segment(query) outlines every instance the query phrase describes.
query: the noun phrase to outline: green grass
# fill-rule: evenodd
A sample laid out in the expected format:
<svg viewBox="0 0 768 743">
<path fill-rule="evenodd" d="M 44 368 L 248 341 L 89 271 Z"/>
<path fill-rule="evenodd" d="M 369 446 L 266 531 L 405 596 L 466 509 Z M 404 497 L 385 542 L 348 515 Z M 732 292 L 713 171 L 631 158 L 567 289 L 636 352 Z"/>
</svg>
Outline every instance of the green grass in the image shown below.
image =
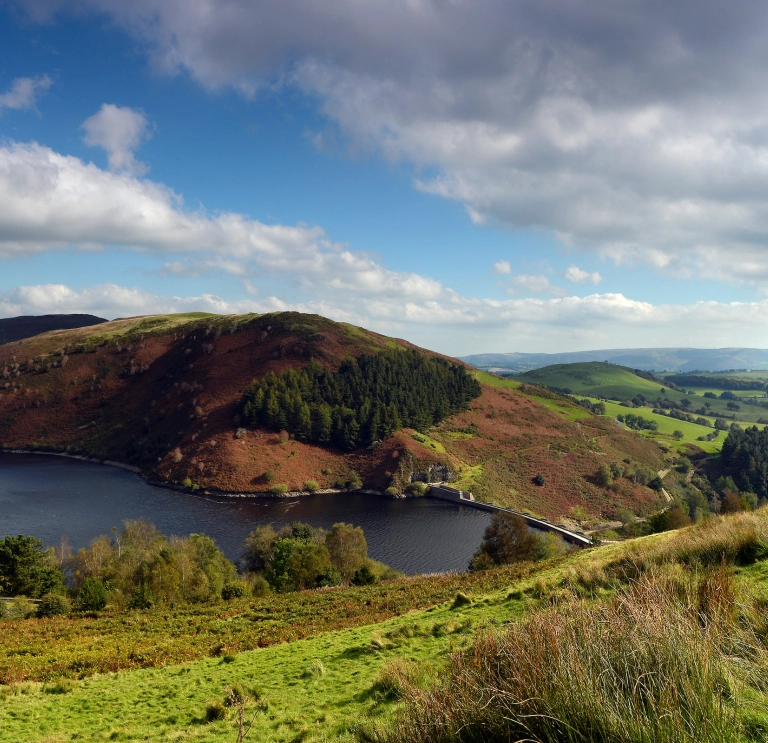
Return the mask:
<svg viewBox="0 0 768 743">
<path fill-rule="evenodd" d="M 664 440 L 674 444 L 694 444 L 709 453 L 719 452 L 728 432 L 721 432 L 719 437 L 713 441 L 698 441 L 697 437 L 711 433 L 714 429 L 653 413 L 650 408 L 626 408 L 617 403 L 605 402 L 606 414 L 613 417 L 629 413 L 640 415 L 644 418 L 656 421 L 658 425 L 658 432 L 641 431 L 637 432 L 650 438 Z M 673 431 L 680 430 L 683 434 L 683 439 L 678 441 L 672 437 Z M 596 398 L 588 398 L 594 402 L 598 402 Z"/>
<path fill-rule="evenodd" d="M 624 367 L 598 362 L 584 362 L 586 363 L 562 364 L 554 365 L 527 372 L 516 377 L 518 381 L 560 388 L 570 388 L 574 394 L 606 397 L 620 400 L 631 399 L 640 392 L 650 399 L 656 399 L 664 385 L 639 377 Z M 676 394 L 667 388 L 665 388 L 669 394 Z"/>
<path fill-rule="evenodd" d="M 413 439 L 437 453 L 445 454 L 446 452 L 445 448 L 442 443 L 427 435 L 419 432 L 415 432 L 411 434 Z"/>
<path fill-rule="evenodd" d="M 0 740 L 36 743 L 121 740 L 235 742 L 235 721 L 231 710 L 224 720 L 205 722 L 205 708 L 211 700 L 222 699 L 229 684 L 257 689 L 263 703 L 248 741 L 354 741 L 359 724 L 391 725 L 403 712 L 402 695 L 412 698 L 424 684 L 433 684 L 458 651 L 470 650 L 477 637 L 493 636 L 507 625 L 527 641 L 516 649 L 521 670 L 526 657 L 537 659 L 555 645 L 531 640 L 562 631 L 560 642 L 573 630 L 568 617 L 582 617 L 581 630 L 591 641 L 565 644 L 549 663 L 591 658 L 590 652 L 600 650 L 602 660 L 617 658 L 631 677 L 659 647 L 634 647 L 638 639 L 660 637 L 679 615 L 655 611 L 653 602 L 640 602 L 645 609 L 626 618 L 622 601 L 611 602 L 611 597 L 641 583 L 645 575 L 668 576 L 666 596 L 702 601 L 702 596 L 728 596 L 713 582 L 714 591 L 684 593 L 690 582 L 735 563 L 740 611 L 748 622 L 762 622 L 768 579 L 768 510 L 705 522 L 698 526 L 571 554 L 551 563 L 456 577 L 453 592 L 431 607 L 409 612 L 405 609 L 386 621 L 328 632 L 319 625 L 310 637 L 285 644 L 239 653 L 233 651 L 187 663 L 97 675 L 70 683 L 23 683 L 0 688 Z M 726 686 L 739 702 L 738 734 L 742 734 L 747 713 L 758 738 L 730 737 L 734 741 L 758 740 L 766 699 L 759 689 L 746 697 L 744 677 L 764 654 L 747 655 L 750 646 L 740 639 L 730 652 L 742 659 Z M 588 702 L 591 678 L 588 674 L 570 687 L 573 699 L 583 694 L 584 719 L 600 719 L 606 705 Z M 79 619 L 82 636 L 95 646 L 124 640 L 120 631 L 107 635 L 88 619 Z M 686 652 L 708 638 L 706 624 L 695 622 L 678 626 Z M 633 705 L 643 675 L 630 683 L 627 700 L 618 677 L 603 677 L 620 703 Z M 693 669 L 675 677 L 671 691 L 688 693 L 687 680 L 695 668 L 708 668 L 707 646 Z M 329 592 L 342 612 L 357 592 L 363 603 L 370 589 Z M 424 578 L 378 587 L 395 598 L 400 588 L 421 590 Z M 3 622 L 3 629 L 19 625 L 42 633 L 45 623 Z M 676 643 L 666 643 L 659 658 L 676 660 Z M 57 652 L 55 644 L 44 643 L 39 650 L 50 662 Z M 671 668 L 659 663 L 646 676 L 650 680 Z M 666 717 L 649 707 L 648 727 Z M 295 595 L 293 602 L 311 602 L 317 592 Z M 0 632 L 0 644 L 8 651 L 18 646 Z M 584 663 L 564 667 L 576 678 Z M 695 726 L 690 729 L 707 741 L 708 730 Z M 647 740 L 676 741 L 686 739 L 660 735 Z M 754 614 L 748 606 L 752 600 L 763 602 Z M 637 737 L 612 737 L 605 739 L 635 742 Z M 459 590 L 472 600 L 454 601 Z M 193 615 L 185 632 L 195 634 Z M 264 612 L 251 621 L 270 622 Z M 558 677 L 545 663 L 546 678 Z M 435 740 L 429 737 L 411 736 L 407 740 Z M 677 719 L 674 705 L 669 709 L 670 719 Z M 673 705 L 679 694 L 664 697 Z M 576 595 L 587 602 L 572 604 Z"/>
<path fill-rule="evenodd" d="M 714 387 L 710 390 L 695 388 L 693 396 L 677 391 L 638 376 L 626 368 L 600 362 L 553 365 L 517 375 L 516 380 L 533 384 L 540 384 L 561 389 L 568 388 L 577 396 L 602 397 L 617 401 L 631 400 L 638 394 L 644 395 L 649 402 L 661 397 L 678 402 L 688 400 L 691 404 L 687 411 L 695 417 L 701 416 L 712 418 L 730 416 L 736 412 L 737 422 L 749 425 L 755 424 L 759 418 L 768 418 L 768 409 L 742 403 L 740 412 L 727 409 L 727 400 L 702 398 L 705 391 L 711 391 L 719 395 L 723 390 Z M 706 403 L 711 405 L 706 415 L 694 412 Z M 665 393 L 660 394 L 663 386 Z"/>
<path fill-rule="evenodd" d="M 226 685 L 237 683 L 256 688 L 268 703 L 268 711 L 258 715 L 250 740 L 284 742 L 328 736 L 354 739 L 349 732 L 365 715 L 375 719 L 387 713 L 391 706 L 371 691 L 386 664 L 396 659 L 423 667 L 438 663 L 447 653 L 468 645 L 475 627 L 508 621 L 523 614 L 528 601 L 522 594 L 515 600 L 507 600 L 507 587 L 458 610 L 451 609 L 452 600 L 432 609 L 413 613 L 376 625 L 322 634 L 305 640 L 222 658 L 210 658 L 179 666 L 105 674 L 73 683 L 72 691 L 57 696 L 45 693 L 43 684 L 25 684 L 23 693 L 9 695 L 0 706 L 0 740 L 68 740 L 76 730 L 80 741 L 126 740 L 235 741 L 232 719 L 206 724 L 203 719 L 206 700 L 224 696 Z"/>
</svg>

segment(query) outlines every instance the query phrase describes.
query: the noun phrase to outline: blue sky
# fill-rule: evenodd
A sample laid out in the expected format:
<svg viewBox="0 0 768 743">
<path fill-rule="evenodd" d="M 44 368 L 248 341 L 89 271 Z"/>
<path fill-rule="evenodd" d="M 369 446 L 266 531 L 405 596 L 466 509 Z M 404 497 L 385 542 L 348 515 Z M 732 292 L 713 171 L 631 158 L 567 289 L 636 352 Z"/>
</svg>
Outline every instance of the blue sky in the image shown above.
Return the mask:
<svg viewBox="0 0 768 743">
<path fill-rule="evenodd" d="M 768 58 L 762 36 L 766 12 L 756 8 L 726 15 L 718 3 L 560 2 L 330 0 L 322 4 L 247 0 L 138 0 L 129 5 L 103 0 L 0 2 L 0 316 L 83 311 L 111 317 L 199 309 L 223 313 L 299 309 L 358 324 L 454 355 L 496 351 L 558 351 L 635 346 L 767 346 L 768 198 Z"/>
</svg>

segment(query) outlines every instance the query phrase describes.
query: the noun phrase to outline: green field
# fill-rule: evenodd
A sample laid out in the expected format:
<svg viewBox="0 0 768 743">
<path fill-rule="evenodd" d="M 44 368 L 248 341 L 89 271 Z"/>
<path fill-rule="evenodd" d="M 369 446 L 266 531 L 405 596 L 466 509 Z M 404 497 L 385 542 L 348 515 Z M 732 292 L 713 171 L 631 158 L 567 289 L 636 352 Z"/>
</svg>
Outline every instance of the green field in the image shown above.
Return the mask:
<svg viewBox="0 0 768 743">
<path fill-rule="evenodd" d="M 706 452 L 713 453 L 719 452 L 727 435 L 727 432 L 721 432 L 719 437 L 712 441 L 697 441 L 698 437 L 712 433 L 713 429 L 711 428 L 671 418 L 663 415 L 655 414 L 649 408 L 631 409 L 617 403 L 605 402 L 606 414 L 613 417 L 630 413 L 640 415 L 644 418 L 656 421 L 658 425 L 658 431 L 638 431 L 638 433 L 649 438 L 667 441 L 672 445 L 687 444 L 692 444 L 699 447 Z M 683 438 L 679 441 L 671 436 L 677 429 L 683 433 Z M 597 398 L 588 398 L 593 402 L 597 402 Z"/>
<path fill-rule="evenodd" d="M 572 394 L 594 398 L 601 397 L 620 402 L 632 399 L 640 393 L 650 402 L 660 397 L 679 402 L 686 399 L 691 403 L 687 411 L 695 417 L 700 415 L 713 419 L 717 417 L 729 417 L 735 413 L 737 422 L 754 425 L 760 418 L 768 418 L 768 409 L 742 402 L 740 411 L 733 411 L 727 408 L 728 400 L 703 398 L 704 392 L 712 392 L 718 395 L 725 390 L 714 388 L 710 389 L 696 388 L 691 390 L 695 394 L 688 394 L 665 387 L 661 384 L 639 377 L 627 368 L 599 362 L 554 365 L 515 376 L 516 381 L 544 385 L 555 388 L 572 390 Z M 710 406 L 705 414 L 694 412 L 706 404 Z M 750 396 L 750 392 L 734 393 L 739 396 Z"/>
<path fill-rule="evenodd" d="M 485 579 L 501 587 L 403 614 L 383 622 L 336 631 L 317 630 L 312 636 L 277 646 L 203 658 L 193 662 L 86 676 L 79 680 L 41 683 L 25 682 L 0 687 L 0 741 L 35 743 L 62 743 L 70 741 L 187 741 L 221 743 L 237 741 L 236 710 L 221 710 L 222 719 L 206 720 L 206 708 L 215 709 L 229 686 L 236 685 L 261 700 L 248 705 L 249 714 L 256 712 L 254 727 L 247 740 L 279 743 L 368 740 L 359 733 L 372 723 L 386 723 L 402 713 L 403 674 L 418 686 L 433 684 L 443 674 L 450 656 L 470 646 L 477 633 L 519 623 L 556 605 L 571 606 L 577 612 L 626 588 L 626 564 L 633 565 L 633 584 L 646 574 L 681 590 L 686 581 L 696 582 L 700 571 L 729 571 L 734 576 L 740 621 L 760 621 L 748 606 L 764 607 L 768 593 L 768 565 L 762 557 L 768 544 L 768 511 L 709 521 L 685 531 L 664 533 L 576 553 L 536 566 L 527 565 L 488 572 Z M 742 743 L 762 740 L 768 725 L 768 697 L 763 686 L 740 672 L 718 688 L 731 712 L 735 734 L 727 740 Z M 4 620 L 0 628 L 6 630 L 22 624 L 28 636 L 55 636 L 55 622 L 40 620 Z M 768 650 L 759 644 L 743 659 L 733 658 L 733 670 L 768 661 Z M 97 647 L 105 640 L 88 618 L 61 621 L 80 622 L 83 637 Z M 646 674 L 639 655 L 637 661 L 624 669 L 630 676 L 631 697 Z M 49 641 L 38 650 L 44 661 L 55 662 L 56 644 Z M 6 632 L 0 632 L 0 652 L 15 653 L 19 642 L 9 644 Z M 363 588 L 334 592 L 341 607 L 354 591 L 366 594 Z M 258 599 L 242 603 L 265 623 Z M 421 585 L 418 580 L 392 583 L 391 590 Z M 121 643 L 129 625 L 108 638 L 110 643 Z M 484 576 L 456 577 L 478 586 Z M 652 739 L 662 741 L 695 740 L 673 736 Z M 133 612 L 135 621 L 154 612 Z M 667 671 L 654 668 L 650 676 Z M 186 632 L 195 633 L 192 620 Z"/>
</svg>

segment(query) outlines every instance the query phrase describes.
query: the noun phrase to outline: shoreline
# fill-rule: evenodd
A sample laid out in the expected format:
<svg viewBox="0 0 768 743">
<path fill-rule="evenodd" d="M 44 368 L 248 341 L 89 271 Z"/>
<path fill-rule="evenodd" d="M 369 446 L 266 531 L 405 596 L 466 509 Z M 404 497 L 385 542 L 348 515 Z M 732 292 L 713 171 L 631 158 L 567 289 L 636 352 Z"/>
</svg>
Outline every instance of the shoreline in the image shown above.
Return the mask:
<svg viewBox="0 0 768 743">
<path fill-rule="evenodd" d="M 149 479 L 140 468 L 113 460 L 101 459 L 84 455 L 69 454 L 61 452 L 2 448 L 0 453 L 41 455 L 42 456 L 55 456 L 114 467 L 136 474 L 149 485 L 176 492 L 189 495 L 202 495 L 225 498 L 283 499 L 323 494 L 357 493 L 384 496 L 383 492 L 378 490 L 365 488 L 357 490 L 333 488 L 322 488 L 315 491 L 291 491 L 278 495 L 263 491 L 248 492 L 236 491 L 226 491 L 208 488 L 195 490 L 186 487 Z"/>
</svg>

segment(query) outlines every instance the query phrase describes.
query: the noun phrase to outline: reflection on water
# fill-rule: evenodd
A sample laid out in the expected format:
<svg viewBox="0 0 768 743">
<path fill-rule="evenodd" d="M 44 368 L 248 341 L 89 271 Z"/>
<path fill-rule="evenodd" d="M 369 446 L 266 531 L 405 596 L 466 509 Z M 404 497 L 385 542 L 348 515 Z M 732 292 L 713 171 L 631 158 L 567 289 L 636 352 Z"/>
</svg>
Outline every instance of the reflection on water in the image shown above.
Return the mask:
<svg viewBox="0 0 768 743">
<path fill-rule="evenodd" d="M 230 559 L 236 560 L 246 535 L 258 525 L 271 523 L 276 527 L 298 520 L 327 528 L 340 520 L 363 527 L 372 557 L 408 574 L 465 569 L 481 538 L 490 516 L 484 512 L 427 498 L 398 500 L 361 494 L 327 494 L 288 499 L 232 499 L 187 495 L 151 486 L 135 475 L 116 468 L 53 456 L 0 453 L 0 538 L 12 534 L 31 534 L 54 546 L 65 534 L 75 549 L 88 544 L 95 537 L 122 525 L 123 520 L 145 517 L 166 534 L 185 535 L 199 531 L 212 536 Z"/>
</svg>

